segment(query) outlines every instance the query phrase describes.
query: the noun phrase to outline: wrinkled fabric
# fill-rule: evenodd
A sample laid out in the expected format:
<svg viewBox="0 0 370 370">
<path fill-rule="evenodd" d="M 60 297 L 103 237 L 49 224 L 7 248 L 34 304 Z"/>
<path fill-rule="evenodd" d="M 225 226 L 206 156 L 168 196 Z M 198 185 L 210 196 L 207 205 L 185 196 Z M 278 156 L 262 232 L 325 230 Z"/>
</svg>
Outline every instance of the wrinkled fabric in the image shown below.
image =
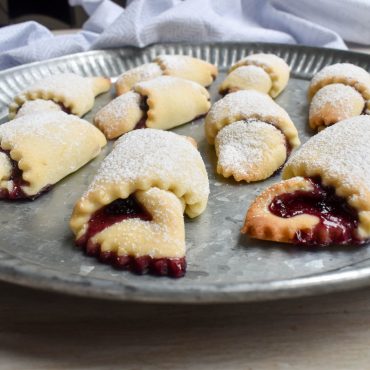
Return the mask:
<svg viewBox="0 0 370 370">
<path fill-rule="evenodd" d="M 143 47 L 150 44 L 164 42 L 187 42 L 191 43 L 214 42 L 268 42 L 298 44 L 346 49 L 345 40 L 370 45 L 370 2 L 366 0 L 322 0 L 318 1 L 306 0 L 230 0 L 137 0 L 129 1 L 125 9 L 109 0 L 69 0 L 71 6 L 82 6 L 89 16 L 81 31 L 73 34 L 55 36 L 45 27 L 32 21 L 5 27 L 0 30 L 0 68 L 3 69 L 22 64 L 89 50 L 131 46 Z"/>
</svg>

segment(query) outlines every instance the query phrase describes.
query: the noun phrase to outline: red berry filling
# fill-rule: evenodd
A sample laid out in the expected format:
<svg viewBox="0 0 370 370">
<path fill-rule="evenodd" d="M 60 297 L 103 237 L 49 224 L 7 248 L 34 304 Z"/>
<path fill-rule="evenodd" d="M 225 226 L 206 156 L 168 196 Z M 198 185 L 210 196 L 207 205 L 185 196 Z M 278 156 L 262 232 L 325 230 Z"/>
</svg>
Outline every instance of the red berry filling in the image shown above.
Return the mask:
<svg viewBox="0 0 370 370">
<path fill-rule="evenodd" d="M 319 178 L 308 178 L 313 186 L 313 191 L 308 191 L 298 190 L 291 193 L 281 194 L 275 197 L 269 205 L 269 209 L 273 214 L 284 218 L 288 218 L 303 214 L 313 215 L 319 218 L 319 222 L 311 229 L 297 231 L 294 240 L 295 243 L 301 245 L 324 246 L 331 244 L 359 244 L 363 242 L 356 235 L 356 230 L 358 226 L 358 215 L 356 210 L 347 204 L 346 200 L 336 195 L 334 187 L 326 187 L 322 185 Z"/>
<path fill-rule="evenodd" d="M 7 189 L 0 189 L 0 199 L 17 200 L 22 199 L 26 199 L 33 200 L 40 196 L 44 192 L 48 191 L 51 188 L 48 186 L 43 189 L 38 193 L 34 195 L 30 196 L 23 191 L 22 186 L 27 186 L 30 184 L 22 178 L 23 172 L 18 167 L 18 163 L 10 157 L 10 151 L 6 151 L 0 148 L 0 152 L 5 153 L 9 159 L 11 164 L 12 168 L 11 174 L 9 180 L 13 182 L 13 187 L 11 191 Z"/>
<path fill-rule="evenodd" d="M 147 98 L 142 98 L 142 99 L 140 103 L 140 108 L 143 112 L 143 117 L 139 120 L 134 129 L 142 129 L 147 128 L 146 123 L 147 117 L 147 113 L 149 109 L 149 107 L 147 103 Z"/>
<path fill-rule="evenodd" d="M 89 220 L 87 231 L 81 238 L 76 241 L 76 244 L 84 249 L 87 255 L 92 256 L 96 256 L 101 262 L 110 264 L 119 269 L 124 269 L 132 271 L 139 274 L 150 273 L 156 275 L 176 277 L 180 277 L 184 276 L 186 269 L 186 263 L 185 258 L 153 258 L 149 256 L 135 257 L 127 255 L 122 256 L 118 256 L 116 252 L 111 251 L 107 252 L 102 252 L 99 244 L 93 242 L 92 237 L 106 228 L 118 222 L 131 218 L 138 218 L 144 221 L 151 221 L 152 217 L 140 203 L 138 203 L 134 195 L 132 195 L 126 199 L 118 199 L 96 211 Z"/>
</svg>

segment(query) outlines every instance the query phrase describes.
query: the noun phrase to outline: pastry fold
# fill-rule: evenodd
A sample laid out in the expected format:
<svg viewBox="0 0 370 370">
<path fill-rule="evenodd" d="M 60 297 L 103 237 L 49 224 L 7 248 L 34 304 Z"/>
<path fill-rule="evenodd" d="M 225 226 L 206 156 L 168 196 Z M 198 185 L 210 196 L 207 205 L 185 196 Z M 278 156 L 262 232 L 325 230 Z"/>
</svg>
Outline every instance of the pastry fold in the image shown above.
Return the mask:
<svg viewBox="0 0 370 370">
<path fill-rule="evenodd" d="M 64 73 L 46 77 L 36 82 L 17 95 L 9 106 L 9 119 L 14 118 L 23 105 L 28 101 L 40 99 L 43 100 L 50 100 L 61 105 L 62 109 L 69 113 L 74 114 L 78 116 L 82 116 L 93 108 L 94 102 L 96 96 L 109 90 L 111 84 L 109 79 L 102 77 L 84 77 L 71 73 Z"/>
<path fill-rule="evenodd" d="M 278 105 L 267 95 L 254 90 L 243 90 L 226 95 L 223 99 L 214 104 L 205 119 L 205 131 L 208 142 L 216 145 L 216 153 L 218 157 L 217 172 L 225 177 L 233 176 L 238 181 L 244 180 L 248 182 L 262 180 L 270 176 L 283 165 L 291 150 L 297 147 L 300 143 L 297 130 L 286 111 Z"/>
<path fill-rule="evenodd" d="M 205 88 L 194 82 L 180 78 L 167 76 L 162 76 L 154 79 L 138 83 L 134 86 L 132 90 L 116 98 L 98 112 L 95 117 L 94 121 L 98 128 L 105 134 L 108 139 L 113 139 L 139 126 L 166 130 L 175 127 L 193 120 L 198 117 L 207 113 L 210 107 L 209 94 Z"/>
<path fill-rule="evenodd" d="M 151 261 L 163 258 L 184 258 L 185 249 L 183 211 L 190 217 L 196 217 L 204 211 L 208 200 L 209 188 L 207 173 L 202 158 L 190 139 L 169 132 L 150 129 L 133 131 L 120 138 L 116 143 L 112 151 L 103 162 L 88 190 L 77 202 L 74 208 L 70 223 L 71 228 L 76 237 L 77 243 L 89 251 L 98 248 L 100 254 L 107 252 L 114 255 L 115 260 L 122 257 L 143 258 L 149 256 Z M 145 209 L 140 211 L 127 210 L 129 215 L 98 232 L 91 234 L 91 224 L 100 212 L 118 201 L 128 202 L 136 209 Z"/>
<path fill-rule="evenodd" d="M 260 53 L 250 55 L 231 66 L 227 76 L 219 88 L 220 93 L 223 94 L 240 90 L 251 89 L 259 91 L 268 94 L 275 99 L 284 89 L 288 82 L 290 74 L 290 68 L 286 62 L 281 58 L 273 54 L 268 54 Z"/>
<path fill-rule="evenodd" d="M 196 82 L 205 87 L 210 85 L 218 74 L 217 67 L 212 64 L 200 59 L 183 55 L 159 55 L 152 63 L 148 63 L 127 71 L 118 77 L 115 85 L 118 96 L 131 90 L 136 83 L 145 81 L 164 75 L 182 78 Z"/>
<path fill-rule="evenodd" d="M 315 244 L 350 243 L 360 243 L 370 238 L 370 155 L 369 151 L 370 129 L 370 116 L 361 116 L 342 121 L 332 126 L 313 137 L 300 148 L 288 161 L 283 170 L 283 181 L 265 190 L 254 202 L 248 211 L 243 231 L 256 238 L 286 242 L 294 242 L 304 234 L 306 239 Z M 296 215 L 276 216 L 271 210 L 272 201 L 282 194 L 286 197 L 279 201 L 279 207 L 290 207 L 294 203 L 297 210 Z M 307 197 L 306 203 L 298 204 Z M 284 208 L 283 212 L 288 212 L 290 208 Z M 321 219 L 321 225 L 316 226 Z"/>
<path fill-rule="evenodd" d="M 370 114 L 370 74 L 362 68 L 349 63 L 340 63 L 327 66 L 320 71 L 312 78 L 308 92 L 308 97 L 310 101 L 309 124 L 311 128 L 320 130 L 339 121 L 359 115 L 363 113 Z"/>
<path fill-rule="evenodd" d="M 60 111 L 52 111 L 26 115 L 8 122 L 0 126 L 0 195 L 4 198 L 35 198 L 47 188 L 77 170 L 99 154 L 102 148 L 107 143 L 103 134 L 88 122 L 77 117 Z"/>
</svg>

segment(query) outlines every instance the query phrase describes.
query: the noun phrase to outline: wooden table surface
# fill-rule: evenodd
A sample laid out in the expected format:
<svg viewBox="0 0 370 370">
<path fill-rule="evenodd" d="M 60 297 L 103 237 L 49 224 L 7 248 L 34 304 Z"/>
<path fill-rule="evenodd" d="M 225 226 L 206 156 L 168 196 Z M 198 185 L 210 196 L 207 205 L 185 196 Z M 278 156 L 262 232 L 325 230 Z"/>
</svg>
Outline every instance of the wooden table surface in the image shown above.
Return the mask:
<svg viewBox="0 0 370 370">
<path fill-rule="evenodd" d="M 235 370 L 264 369 L 288 370 L 295 369 L 370 369 L 370 288 L 350 292 L 338 293 L 324 296 L 260 303 L 229 305 L 149 305 L 95 300 L 38 291 L 0 282 L 0 370 L 19 369 L 171 369 L 231 369 Z M 351 45 L 351 49 L 370 52 L 370 50 Z"/>
</svg>

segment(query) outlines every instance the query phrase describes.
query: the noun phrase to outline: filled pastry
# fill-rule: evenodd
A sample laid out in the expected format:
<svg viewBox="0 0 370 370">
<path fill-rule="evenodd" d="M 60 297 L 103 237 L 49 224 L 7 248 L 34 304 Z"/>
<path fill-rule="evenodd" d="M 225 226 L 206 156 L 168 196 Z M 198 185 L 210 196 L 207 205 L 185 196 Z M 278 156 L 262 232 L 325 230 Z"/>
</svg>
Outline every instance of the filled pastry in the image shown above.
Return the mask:
<svg viewBox="0 0 370 370">
<path fill-rule="evenodd" d="M 0 198 L 13 200 L 26 198 L 35 199 L 42 193 L 49 190 L 51 186 L 63 178 L 77 170 L 99 154 L 102 148 L 107 143 L 103 134 L 91 124 L 73 115 L 69 115 L 61 111 L 49 111 L 51 112 L 29 114 L 0 125 Z"/>
<path fill-rule="evenodd" d="M 289 155 L 290 151 L 300 144 L 297 130 L 286 111 L 273 101 L 268 95 L 252 90 L 243 90 L 229 94 L 214 104 L 206 117 L 205 124 L 205 131 L 208 142 L 215 145 L 218 159 L 216 172 L 225 177 L 233 176 L 235 180 L 239 181 L 243 180 L 247 182 L 263 180 L 269 177 L 283 165 Z"/>
<path fill-rule="evenodd" d="M 284 89 L 288 82 L 290 74 L 290 68 L 286 62 L 281 58 L 273 54 L 261 54 L 252 54 L 232 65 L 225 79 L 219 87 L 219 92 L 223 95 L 240 90 L 256 90 L 268 94 L 275 99 Z"/>
<path fill-rule="evenodd" d="M 191 218 L 201 215 L 207 204 L 209 187 L 206 169 L 202 159 L 192 140 L 174 133 L 151 129 L 133 131 L 120 138 L 116 143 L 111 153 L 106 157 L 86 193 L 79 199 L 74 208 L 70 223 L 71 228 L 75 236 L 77 245 L 85 249 L 88 255 L 97 256 L 101 261 L 109 263 L 119 268 L 129 269 L 138 273 L 150 273 L 175 277 L 184 276 L 186 267 L 183 211 Z"/>
<path fill-rule="evenodd" d="M 51 101 L 60 106 L 63 111 L 79 116 L 82 116 L 93 108 L 94 102 L 96 96 L 109 90 L 111 84 L 109 79 L 101 77 L 84 77 L 71 73 L 64 73 L 46 77 L 38 81 L 18 94 L 9 106 L 9 116 L 12 120 L 27 101 L 42 100 Z M 32 109 L 44 110 L 39 106 L 34 105 Z"/>
<path fill-rule="evenodd" d="M 370 114 L 370 74 L 365 70 L 360 67 L 347 63 L 340 63 L 325 67 L 314 76 L 309 86 L 308 95 L 310 101 L 309 118 L 309 124 L 312 129 L 320 131 L 324 128 L 342 120 L 363 114 Z"/>
<path fill-rule="evenodd" d="M 94 122 L 101 131 L 105 134 L 108 139 L 114 139 L 132 130 L 145 127 L 166 130 L 183 124 L 193 120 L 207 113 L 210 107 L 209 94 L 205 88 L 194 82 L 180 78 L 167 76 L 162 76 L 151 80 L 135 84 L 133 90 L 117 97 L 99 111 L 94 118 Z"/>
<path fill-rule="evenodd" d="M 242 232 L 247 234 L 253 238 L 306 245 L 359 244 L 368 241 L 370 233 L 370 116 L 361 116 L 344 120 L 314 136 L 299 149 L 289 160 L 285 166 L 282 174 L 284 180 L 266 189 L 252 204 L 248 210 Z"/>
<path fill-rule="evenodd" d="M 182 55 L 159 55 L 152 63 L 148 63 L 124 72 L 121 76 L 119 76 L 115 84 L 117 95 L 121 95 L 131 90 L 136 83 L 145 81 L 164 75 L 182 78 L 196 82 L 201 85 L 207 87 L 213 82 L 217 75 L 218 71 L 216 66 L 198 58 Z"/>
</svg>

